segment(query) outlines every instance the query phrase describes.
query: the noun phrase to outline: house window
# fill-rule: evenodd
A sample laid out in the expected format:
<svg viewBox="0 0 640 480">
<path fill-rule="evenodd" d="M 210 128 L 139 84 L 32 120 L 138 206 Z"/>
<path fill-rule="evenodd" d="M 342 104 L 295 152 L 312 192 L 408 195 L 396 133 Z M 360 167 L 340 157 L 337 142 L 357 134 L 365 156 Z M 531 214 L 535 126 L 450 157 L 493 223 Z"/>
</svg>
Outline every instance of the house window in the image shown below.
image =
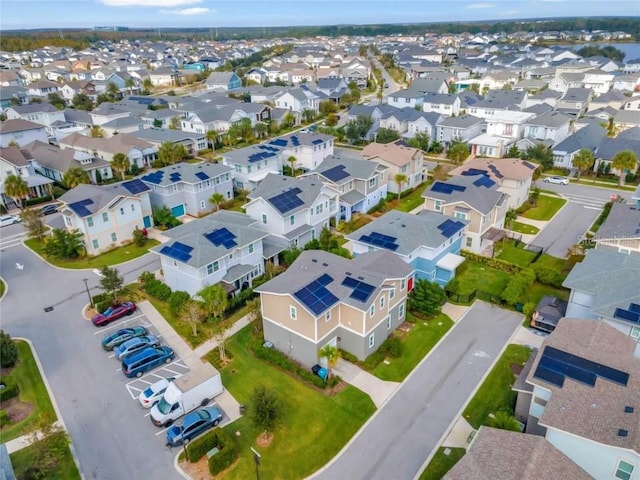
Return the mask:
<svg viewBox="0 0 640 480">
<path fill-rule="evenodd" d="M 204 200 L 201 200 L 200 203 L 200 209 L 204 209 L 206 206 L 206 204 Z"/>
<path fill-rule="evenodd" d="M 230 175 L 231 174 L 227 173 L 225 175 L 225 181 L 229 181 L 230 177 Z"/>
<path fill-rule="evenodd" d="M 294 225 L 295 223 L 295 215 L 291 215 L 290 218 L 290 225 Z"/>
<path fill-rule="evenodd" d="M 135 205 L 133 204 L 131 204 L 131 211 L 134 212 L 135 210 Z"/>
<path fill-rule="evenodd" d="M 254 245 L 252 242 L 248 247 L 248 251 L 250 254 L 254 252 Z"/>
<path fill-rule="evenodd" d="M 630 336 L 635 339 L 640 339 L 640 327 L 632 327 L 631 331 Z"/>
<path fill-rule="evenodd" d="M 290 317 L 291 319 L 296 320 L 297 316 L 297 311 L 296 307 L 292 306 L 290 306 Z"/>
<path fill-rule="evenodd" d="M 178 191 L 178 186 L 179 185 L 175 184 L 173 186 L 173 191 L 176 192 Z"/>
<path fill-rule="evenodd" d="M 442 205 L 443 201 L 441 200 L 435 200 L 434 203 L 434 210 L 438 212 L 440 212 L 442 209 Z"/>
<path fill-rule="evenodd" d="M 399 307 L 398 314 L 398 318 L 402 318 L 404 317 L 405 309 L 405 305 L 403 302 Z"/>
<path fill-rule="evenodd" d="M 385 299 L 384 295 L 380 297 L 380 309 L 382 310 L 384 308 L 385 304 Z"/>
<path fill-rule="evenodd" d="M 331 320 L 331 312 L 330 310 L 326 312 L 325 317 L 325 321 L 327 322 Z"/>
<path fill-rule="evenodd" d="M 212 263 L 207 265 L 207 274 L 210 275 L 218 271 L 219 269 L 219 265 L 218 261 L 216 261 Z"/>
<path fill-rule="evenodd" d="M 389 296 L 390 300 L 394 298 L 395 294 L 395 288 L 392 288 L 389 292 Z"/>
<path fill-rule="evenodd" d="M 321 204 L 320 204 L 316 206 L 316 214 L 318 214 L 322 213 L 323 209 L 323 205 Z"/>
<path fill-rule="evenodd" d="M 454 212 L 454 218 L 463 220 L 467 220 L 468 218 L 468 217 L 467 213 L 463 212 L 456 212 L 458 211 Z"/>
<path fill-rule="evenodd" d="M 92 227 L 94 226 L 94 222 L 92 217 L 88 217 L 87 219 L 87 223 L 88 227 Z"/>
<path fill-rule="evenodd" d="M 371 318 L 372 317 L 375 315 L 375 304 L 372 304 L 369 310 L 369 314 Z"/>
<path fill-rule="evenodd" d="M 71 226 L 72 225 L 72 221 L 70 217 L 66 217 L 65 215 L 64 220 L 65 218 L 65 223 L 67 226 Z"/>
<path fill-rule="evenodd" d="M 391 326 L 391 317 L 389 316 L 387 316 L 386 319 L 387 330 L 390 330 Z"/>
<path fill-rule="evenodd" d="M 113 242 L 117 242 L 117 234 L 114 232 L 112 232 L 111 235 L 111 241 Z"/>
<path fill-rule="evenodd" d="M 231 191 L 227 191 L 226 194 L 227 199 L 231 199 L 232 197 Z"/>
<path fill-rule="evenodd" d="M 370 179 L 369 180 L 369 187 L 372 188 L 376 185 L 376 179 L 375 177 Z"/>
<path fill-rule="evenodd" d="M 369 336 L 368 343 L 369 348 L 372 348 L 375 344 L 375 333 L 373 333 Z"/>
<path fill-rule="evenodd" d="M 120 208 L 120 211 L 121 215 L 124 215 L 124 208 Z"/>
<path fill-rule="evenodd" d="M 262 222 L 263 224 L 267 224 L 267 216 L 266 214 L 262 214 Z"/>
<path fill-rule="evenodd" d="M 107 212 L 103 212 L 102 216 L 103 222 L 107 223 L 109 221 L 109 217 Z"/>
<path fill-rule="evenodd" d="M 401 290 L 404 290 L 406 287 L 406 279 L 402 279 L 401 282 Z"/>
<path fill-rule="evenodd" d="M 98 249 L 99 247 L 99 243 L 97 239 L 93 239 L 92 241 L 92 245 L 93 249 Z"/>
<path fill-rule="evenodd" d="M 472 242 L 473 244 L 472 238 L 468 237 L 466 239 L 466 247 L 467 247 L 471 248 L 472 246 Z"/>
<path fill-rule="evenodd" d="M 626 480 L 630 480 L 635 467 L 634 465 L 623 460 L 620 460 L 617 467 L 615 474 L 615 478 Z"/>
</svg>

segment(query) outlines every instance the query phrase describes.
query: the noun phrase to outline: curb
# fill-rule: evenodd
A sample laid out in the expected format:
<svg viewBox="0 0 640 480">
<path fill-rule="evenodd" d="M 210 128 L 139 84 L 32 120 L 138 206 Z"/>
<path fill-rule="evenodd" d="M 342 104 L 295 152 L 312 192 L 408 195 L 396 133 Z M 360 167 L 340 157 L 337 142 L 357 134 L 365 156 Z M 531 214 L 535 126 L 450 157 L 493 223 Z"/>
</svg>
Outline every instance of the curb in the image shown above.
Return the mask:
<svg viewBox="0 0 640 480">
<path fill-rule="evenodd" d="M 180 453 L 176 453 L 175 457 L 174 458 L 174 467 L 180 476 L 186 480 L 193 480 L 179 465 L 178 458 L 179 460 Z"/>
<path fill-rule="evenodd" d="M 46 375 L 36 350 L 33 344 L 29 339 L 22 337 L 14 337 L 14 339 L 24 341 L 28 344 L 30 348 L 42 379 L 59 422 L 62 426 L 64 430 L 68 435 L 68 430 L 65 423 Z M 85 480 L 86 478 L 80 466 L 79 460 L 71 439 L 70 437 L 69 447 L 72 457 L 77 468 L 81 479 Z"/>
<path fill-rule="evenodd" d="M 4 278 L 0 276 L 0 281 L 4 282 L 5 288 L 3 293 L 0 297 L 0 301 L 1 301 L 5 298 L 9 291 L 9 285 L 8 283 Z"/>
</svg>

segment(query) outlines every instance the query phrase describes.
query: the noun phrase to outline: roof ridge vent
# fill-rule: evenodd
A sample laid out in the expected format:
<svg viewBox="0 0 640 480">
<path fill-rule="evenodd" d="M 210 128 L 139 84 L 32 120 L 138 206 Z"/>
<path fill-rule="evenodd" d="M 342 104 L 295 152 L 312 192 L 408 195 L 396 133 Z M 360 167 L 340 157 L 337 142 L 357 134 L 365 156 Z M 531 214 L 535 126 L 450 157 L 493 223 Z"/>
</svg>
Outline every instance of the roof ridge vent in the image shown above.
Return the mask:
<svg viewBox="0 0 640 480">
<path fill-rule="evenodd" d="M 618 436 L 623 437 L 627 437 L 629 432 L 628 431 L 628 430 L 623 429 L 619 429 L 618 432 Z"/>
</svg>

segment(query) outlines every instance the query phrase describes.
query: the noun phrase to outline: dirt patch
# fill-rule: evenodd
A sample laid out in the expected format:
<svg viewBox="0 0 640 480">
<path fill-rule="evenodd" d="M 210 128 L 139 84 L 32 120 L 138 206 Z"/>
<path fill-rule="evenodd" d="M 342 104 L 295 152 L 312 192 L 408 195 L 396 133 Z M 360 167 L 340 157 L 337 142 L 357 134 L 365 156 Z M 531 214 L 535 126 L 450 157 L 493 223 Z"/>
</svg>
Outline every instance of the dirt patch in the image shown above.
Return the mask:
<svg viewBox="0 0 640 480">
<path fill-rule="evenodd" d="M 516 364 L 510 364 L 510 371 L 516 376 L 518 376 L 522 371 L 524 367 L 522 365 Z"/>
<path fill-rule="evenodd" d="M 257 437 L 256 442 L 259 447 L 264 448 L 269 447 L 272 442 L 274 438 L 274 434 L 272 433 L 267 433 L 266 435 L 262 434 L 261 434 Z"/>
<path fill-rule="evenodd" d="M 0 409 L 6 410 L 8 416 L 12 424 L 18 423 L 28 417 L 34 409 L 34 404 L 21 402 L 16 396 L 0 404 Z"/>
<path fill-rule="evenodd" d="M 192 463 L 185 460 L 179 462 L 179 466 L 194 480 L 209 480 L 211 477 L 209 470 L 208 463 L 208 459 L 206 455 L 204 455 L 198 462 Z"/>
</svg>

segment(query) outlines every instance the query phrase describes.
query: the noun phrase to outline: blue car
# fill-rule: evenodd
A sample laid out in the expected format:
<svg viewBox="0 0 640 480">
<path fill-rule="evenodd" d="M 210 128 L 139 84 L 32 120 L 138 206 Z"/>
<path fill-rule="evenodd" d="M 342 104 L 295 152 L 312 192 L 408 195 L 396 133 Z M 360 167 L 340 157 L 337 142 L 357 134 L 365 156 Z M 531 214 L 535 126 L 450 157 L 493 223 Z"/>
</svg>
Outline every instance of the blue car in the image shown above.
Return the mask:
<svg viewBox="0 0 640 480">
<path fill-rule="evenodd" d="M 215 405 L 197 410 L 185 416 L 182 426 L 174 426 L 167 430 L 167 445 L 172 447 L 181 445 L 187 443 L 200 434 L 218 425 L 222 419 L 222 413 Z"/>
<path fill-rule="evenodd" d="M 126 357 L 140 351 L 147 347 L 156 347 L 160 346 L 160 341 L 155 335 L 144 335 L 137 337 L 131 338 L 120 345 L 113 350 L 117 360 L 121 360 Z"/>
<path fill-rule="evenodd" d="M 125 357 L 122 362 L 122 372 L 129 378 L 136 377 L 140 377 L 146 372 L 164 363 L 169 364 L 175 358 L 175 353 L 170 347 L 164 346 L 159 347 L 148 347 L 141 351 L 133 355 Z"/>
</svg>

